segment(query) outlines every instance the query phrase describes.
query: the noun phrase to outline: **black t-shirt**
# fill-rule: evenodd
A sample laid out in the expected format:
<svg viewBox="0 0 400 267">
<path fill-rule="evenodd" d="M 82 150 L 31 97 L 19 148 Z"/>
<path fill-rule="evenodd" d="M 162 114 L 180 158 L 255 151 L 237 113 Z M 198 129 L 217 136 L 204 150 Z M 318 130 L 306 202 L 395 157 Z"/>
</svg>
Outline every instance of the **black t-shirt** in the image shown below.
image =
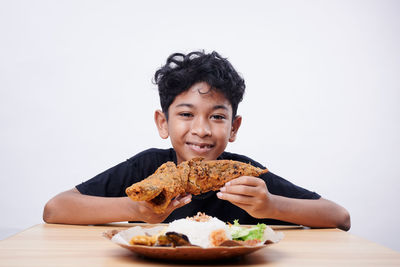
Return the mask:
<svg viewBox="0 0 400 267">
<path fill-rule="evenodd" d="M 76 186 L 76 187 L 81 194 L 106 197 L 126 197 L 125 189 L 131 185 L 144 179 L 154 173 L 159 166 L 168 161 L 172 161 L 177 163 L 175 150 L 171 149 L 159 149 L 153 148 L 144 151 L 96 176 L 91 179 Z M 284 222 L 268 219 L 257 219 L 250 216 L 247 212 L 225 200 L 221 200 L 216 196 L 216 192 L 212 191 L 199 195 L 193 195 L 190 203 L 173 211 L 164 222 L 170 222 L 174 220 L 196 215 L 199 211 L 211 216 L 216 217 L 225 222 L 232 222 L 237 218 L 241 224 L 255 224 L 259 223 L 274 224 L 287 224 Z M 284 179 L 270 172 L 258 176 L 265 181 L 270 193 L 273 194 L 291 198 L 304 199 L 319 199 L 320 195 L 295 185 Z M 234 160 L 250 164 L 264 169 L 265 167 L 253 160 L 245 156 L 227 152 L 223 152 L 218 159 Z"/>
</svg>

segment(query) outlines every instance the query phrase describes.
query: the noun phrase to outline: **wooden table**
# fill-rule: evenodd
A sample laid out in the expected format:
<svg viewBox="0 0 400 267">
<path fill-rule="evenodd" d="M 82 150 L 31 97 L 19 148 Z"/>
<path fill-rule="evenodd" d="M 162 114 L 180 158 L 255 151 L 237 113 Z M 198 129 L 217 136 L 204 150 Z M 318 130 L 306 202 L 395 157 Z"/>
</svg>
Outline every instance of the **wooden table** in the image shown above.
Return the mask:
<svg viewBox="0 0 400 267">
<path fill-rule="evenodd" d="M 186 263 L 171 263 L 146 259 L 116 245 L 102 236 L 103 231 L 114 229 L 122 229 L 132 226 L 127 224 L 115 224 L 99 226 L 82 226 L 47 224 L 40 224 L 28 229 L 0 242 L 0 266 L 119 266 L 171 266 L 175 265 L 184 266 L 191 265 Z M 400 266 L 400 253 L 346 232 L 335 229 L 306 229 L 298 227 L 272 227 L 277 231 L 282 231 L 286 237 L 278 243 L 271 245 L 246 256 L 220 263 L 211 262 L 203 264 L 209 266 L 325 266 Z M 192 264 L 199 267 L 201 264 Z"/>
</svg>

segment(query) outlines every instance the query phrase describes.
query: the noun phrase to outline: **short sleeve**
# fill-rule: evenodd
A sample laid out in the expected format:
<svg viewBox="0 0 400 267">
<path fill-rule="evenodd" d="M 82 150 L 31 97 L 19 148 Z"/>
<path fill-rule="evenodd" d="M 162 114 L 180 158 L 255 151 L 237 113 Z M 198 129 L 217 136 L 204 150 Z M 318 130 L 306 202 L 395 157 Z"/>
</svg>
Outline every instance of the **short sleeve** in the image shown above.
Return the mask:
<svg viewBox="0 0 400 267">
<path fill-rule="evenodd" d="M 125 189 L 133 184 L 142 180 L 152 174 L 162 164 L 167 161 L 175 160 L 175 155 L 172 149 L 165 150 L 152 148 L 139 153 L 127 160 L 107 170 L 84 182 L 76 186 L 77 190 L 81 193 L 87 195 L 107 197 L 121 197 L 126 196 Z"/>
<path fill-rule="evenodd" d="M 128 184 L 132 182 L 134 176 L 137 176 L 132 173 L 135 169 L 135 163 L 129 160 L 127 160 L 97 175 L 91 179 L 76 186 L 77 190 L 81 193 L 87 195 L 109 197 L 119 197 L 125 195 L 125 188 L 129 186 Z"/>
<path fill-rule="evenodd" d="M 259 178 L 263 179 L 266 183 L 268 189 L 270 193 L 290 198 L 307 199 L 318 199 L 322 197 L 318 194 L 296 185 L 275 174 L 271 172 L 267 172 L 267 173 L 260 175 Z M 227 159 L 240 161 L 246 163 L 248 163 L 252 165 L 260 168 L 265 169 L 263 165 L 256 161 L 252 160 L 252 159 L 242 155 L 226 152 L 221 155 L 220 159 Z"/>
<path fill-rule="evenodd" d="M 275 174 L 271 172 L 266 173 L 260 176 L 266 183 L 268 189 L 271 194 L 278 195 L 290 198 L 305 199 L 318 199 L 322 197 L 315 192 L 310 191 L 306 189 L 296 185 Z"/>
</svg>

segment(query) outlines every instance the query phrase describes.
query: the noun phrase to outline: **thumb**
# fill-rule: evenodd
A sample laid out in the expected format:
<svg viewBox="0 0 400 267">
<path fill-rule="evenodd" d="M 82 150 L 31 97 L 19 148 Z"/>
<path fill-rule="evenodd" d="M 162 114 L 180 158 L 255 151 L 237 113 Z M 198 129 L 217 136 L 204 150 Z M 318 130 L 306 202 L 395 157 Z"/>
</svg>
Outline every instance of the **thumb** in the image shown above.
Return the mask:
<svg viewBox="0 0 400 267">
<path fill-rule="evenodd" d="M 192 196 L 191 194 L 186 194 L 188 195 L 181 195 L 175 198 L 169 205 L 172 209 L 171 211 L 181 207 L 191 202 Z"/>
</svg>

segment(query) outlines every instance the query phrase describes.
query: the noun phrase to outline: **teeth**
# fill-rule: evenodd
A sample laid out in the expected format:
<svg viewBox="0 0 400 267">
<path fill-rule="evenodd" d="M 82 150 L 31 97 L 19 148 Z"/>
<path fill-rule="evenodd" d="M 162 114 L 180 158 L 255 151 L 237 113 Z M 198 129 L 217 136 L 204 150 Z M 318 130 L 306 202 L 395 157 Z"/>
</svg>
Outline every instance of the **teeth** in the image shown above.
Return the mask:
<svg viewBox="0 0 400 267">
<path fill-rule="evenodd" d="M 202 148 L 211 148 L 211 145 L 203 145 L 189 144 L 192 146 Z"/>
</svg>

